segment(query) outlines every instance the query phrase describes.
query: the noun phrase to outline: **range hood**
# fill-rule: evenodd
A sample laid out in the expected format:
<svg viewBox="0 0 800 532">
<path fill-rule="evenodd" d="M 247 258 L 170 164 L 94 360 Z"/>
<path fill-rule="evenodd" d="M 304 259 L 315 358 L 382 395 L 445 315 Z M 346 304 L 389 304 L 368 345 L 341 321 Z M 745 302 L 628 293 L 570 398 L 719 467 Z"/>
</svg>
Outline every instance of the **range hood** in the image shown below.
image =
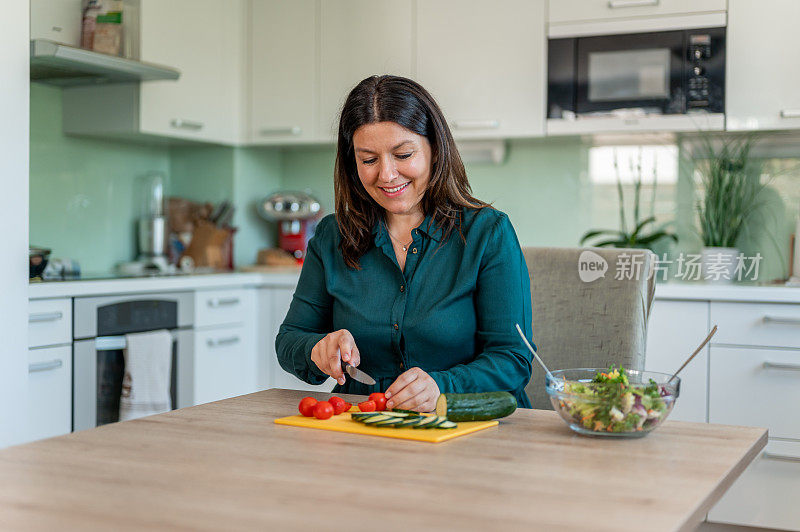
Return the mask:
<svg viewBox="0 0 800 532">
<path fill-rule="evenodd" d="M 77 48 L 44 39 L 35 39 L 30 42 L 30 80 L 61 86 L 72 86 L 159 80 L 177 80 L 181 74 L 177 69 Z"/>
</svg>

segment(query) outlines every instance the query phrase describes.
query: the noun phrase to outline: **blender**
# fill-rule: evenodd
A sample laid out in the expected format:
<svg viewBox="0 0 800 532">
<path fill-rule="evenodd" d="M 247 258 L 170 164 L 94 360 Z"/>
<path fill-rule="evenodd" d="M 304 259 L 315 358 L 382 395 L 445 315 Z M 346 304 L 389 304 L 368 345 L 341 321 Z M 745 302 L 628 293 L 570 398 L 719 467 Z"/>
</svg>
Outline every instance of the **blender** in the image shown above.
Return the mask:
<svg viewBox="0 0 800 532">
<path fill-rule="evenodd" d="M 163 173 L 153 172 L 141 177 L 137 181 L 139 207 L 136 222 L 138 249 L 138 256 L 136 260 L 119 266 L 121 273 L 132 275 L 157 274 L 170 273 L 174 269 L 167 261 L 167 217 L 165 196 L 166 192 L 166 178 Z"/>
</svg>

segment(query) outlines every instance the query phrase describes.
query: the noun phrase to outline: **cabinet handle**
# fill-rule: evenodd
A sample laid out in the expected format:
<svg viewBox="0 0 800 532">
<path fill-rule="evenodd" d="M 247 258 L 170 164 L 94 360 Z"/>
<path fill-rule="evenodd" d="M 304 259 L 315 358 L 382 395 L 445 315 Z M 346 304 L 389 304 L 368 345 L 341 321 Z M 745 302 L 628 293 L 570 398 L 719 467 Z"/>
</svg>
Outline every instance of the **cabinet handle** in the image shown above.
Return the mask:
<svg viewBox="0 0 800 532">
<path fill-rule="evenodd" d="M 259 130 L 259 135 L 264 136 L 289 135 L 299 136 L 302 132 L 302 128 L 298 126 L 291 126 L 288 127 L 263 128 Z"/>
<path fill-rule="evenodd" d="M 800 457 L 795 456 L 778 454 L 774 453 L 770 453 L 765 451 L 762 455 L 765 459 L 779 460 L 783 461 L 800 462 Z"/>
<path fill-rule="evenodd" d="M 762 322 L 767 323 L 783 324 L 792 325 L 800 325 L 800 318 L 788 317 L 782 317 L 765 315 Z"/>
<path fill-rule="evenodd" d="M 208 339 L 207 342 L 208 347 L 212 348 L 236 344 L 239 343 L 240 339 L 237 335 L 232 337 L 217 339 Z"/>
<path fill-rule="evenodd" d="M 208 306 L 212 308 L 216 308 L 224 306 L 229 306 L 238 304 L 241 301 L 236 296 L 231 298 L 219 298 L 208 300 Z"/>
<path fill-rule="evenodd" d="M 63 313 L 59 311 L 55 312 L 43 313 L 37 313 L 29 314 L 29 323 L 33 323 L 53 321 L 57 321 L 63 318 Z"/>
<path fill-rule="evenodd" d="M 500 122 L 496 120 L 460 120 L 452 122 L 455 129 L 469 130 L 482 129 L 498 129 L 500 125 Z"/>
<path fill-rule="evenodd" d="M 37 363 L 29 364 L 29 373 L 40 372 L 60 368 L 63 364 L 62 359 L 55 359 L 50 361 Z"/>
<path fill-rule="evenodd" d="M 182 129 L 194 131 L 199 131 L 204 127 L 204 123 L 192 121 L 180 119 L 171 119 L 170 125 L 174 128 L 178 129 Z"/>
<path fill-rule="evenodd" d="M 800 118 L 800 109 L 785 109 L 780 111 L 780 117 L 783 118 Z"/>
<path fill-rule="evenodd" d="M 800 364 L 795 364 L 777 363 L 766 361 L 762 365 L 763 369 L 768 369 L 787 370 L 794 371 L 800 371 Z"/>
<path fill-rule="evenodd" d="M 612 9 L 621 8 L 633 7 L 652 6 L 656 6 L 659 4 L 659 0 L 609 0 L 608 7 Z"/>
</svg>

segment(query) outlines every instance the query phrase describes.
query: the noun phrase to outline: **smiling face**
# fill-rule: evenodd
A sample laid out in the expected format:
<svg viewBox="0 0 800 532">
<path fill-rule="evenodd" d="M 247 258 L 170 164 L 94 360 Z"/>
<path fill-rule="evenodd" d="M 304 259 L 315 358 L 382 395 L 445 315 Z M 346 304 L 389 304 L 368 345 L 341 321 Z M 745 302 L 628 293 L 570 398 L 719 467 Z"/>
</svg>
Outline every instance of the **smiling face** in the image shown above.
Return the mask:
<svg viewBox="0 0 800 532">
<path fill-rule="evenodd" d="M 432 150 L 428 139 L 409 130 L 393 122 L 378 122 L 360 126 L 353 135 L 353 141 L 357 170 L 361 183 L 369 194 L 388 214 L 399 215 L 408 215 L 423 214 L 421 202 L 429 182 L 432 158 Z"/>
</svg>

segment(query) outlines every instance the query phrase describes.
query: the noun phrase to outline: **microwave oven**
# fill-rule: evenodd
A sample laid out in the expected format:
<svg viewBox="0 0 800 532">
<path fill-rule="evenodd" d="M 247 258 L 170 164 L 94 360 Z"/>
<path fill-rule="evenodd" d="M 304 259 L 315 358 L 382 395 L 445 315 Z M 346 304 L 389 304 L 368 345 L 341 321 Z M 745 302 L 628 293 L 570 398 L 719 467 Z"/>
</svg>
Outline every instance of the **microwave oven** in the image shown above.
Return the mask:
<svg viewBox="0 0 800 532">
<path fill-rule="evenodd" d="M 547 114 L 549 119 L 573 119 L 586 116 L 612 116 L 629 112 L 648 115 L 676 115 L 698 113 L 724 113 L 725 99 L 725 27 L 686 30 L 548 39 L 548 79 Z"/>
</svg>

